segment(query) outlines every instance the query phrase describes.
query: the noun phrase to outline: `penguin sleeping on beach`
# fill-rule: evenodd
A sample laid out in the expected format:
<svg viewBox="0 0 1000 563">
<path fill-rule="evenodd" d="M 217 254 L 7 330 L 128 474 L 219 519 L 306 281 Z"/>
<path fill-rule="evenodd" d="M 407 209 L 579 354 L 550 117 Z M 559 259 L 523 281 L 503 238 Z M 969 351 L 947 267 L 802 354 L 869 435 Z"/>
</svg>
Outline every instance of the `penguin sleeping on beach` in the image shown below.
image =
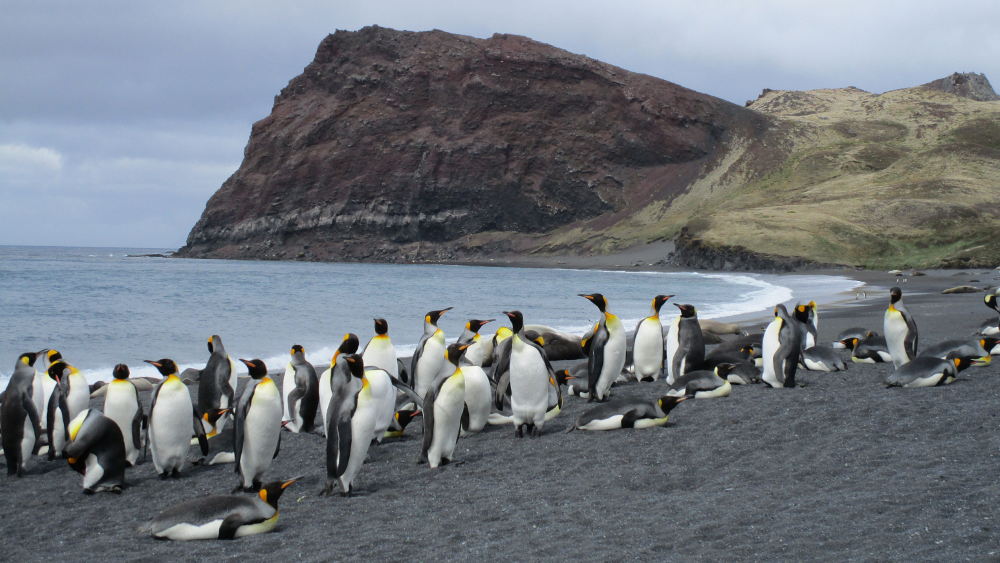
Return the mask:
<svg viewBox="0 0 1000 563">
<path fill-rule="evenodd" d="M 625 428 L 647 428 L 659 426 L 664 426 L 667 422 L 669 413 L 681 402 L 687 400 L 689 396 L 665 396 L 655 400 L 629 399 L 614 399 L 593 408 L 582 414 L 566 432 L 570 432 L 576 429 L 596 431 L 611 430 Z"/>
<path fill-rule="evenodd" d="M 88 494 L 105 491 L 117 493 L 121 493 L 125 484 L 125 469 L 128 464 L 123 434 L 118 424 L 95 409 L 85 409 L 69 425 L 71 442 L 66 451 L 69 465 L 75 470 L 83 475 L 83 493 Z"/>
</svg>

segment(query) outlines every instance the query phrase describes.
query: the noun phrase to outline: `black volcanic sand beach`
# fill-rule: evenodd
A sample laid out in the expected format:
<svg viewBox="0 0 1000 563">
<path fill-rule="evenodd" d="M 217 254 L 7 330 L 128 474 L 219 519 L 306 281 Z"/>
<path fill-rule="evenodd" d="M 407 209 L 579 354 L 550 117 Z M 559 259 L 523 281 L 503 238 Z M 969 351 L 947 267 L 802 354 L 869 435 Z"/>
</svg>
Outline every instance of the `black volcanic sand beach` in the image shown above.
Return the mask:
<svg viewBox="0 0 1000 563">
<path fill-rule="evenodd" d="M 671 415 L 667 428 L 590 433 L 562 433 L 587 406 L 583 400 L 569 396 L 563 414 L 548 423 L 540 439 L 515 439 L 511 427 L 489 427 L 481 435 L 461 440 L 455 457 L 463 463 L 435 470 L 416 464 L 420 443 L 420 419 L 408 428 L 406 437 L 375 447 L 357 480 L 358 494 L 352 498 L 317 496 L 325 481 L 324 438 L 283 433 L 281 451 L 269 474 L 273 479 L 304 475 L 281 499 L 279 524 L 273 533 L 230 541 L 166 542 L 135 534 L 137 527 L 161 510 L 198 495 L 228 493 L 236 483 L 232 465 L 186 468 L 181 479 L 160 482 L 149 463 L 130 470 L 124 495 L 81 495 L 81 478 L 62 461 L 31 460 L 25 479 L 0 477 L 4 560 L 222 561 L 453 560 L 528 561 L 543 558 L 565 560 L 927 561 L 999 559 L 997 463 L 1000 446 L 997 367 L 972 368 L 951 386 L 925 389 L 887 389 L 881 384 L 892 368 L 886 365 L 850 364 L 847 373 L 798 372 L 802 388 L 773 390 L 761 385 L 736 387 L 729 398 L 683 402 Z M 972 334 L 991 313 L 982 304 L 983 294 L 939 295 L 941 289 L 976 279 L 993 284 L 994 273 L 961 276 L 938 271 L 904 284 L 904 299 L 919 325 L 922 345 Z M 842 329 L 859 324 L 880 331 L 892 276 L 864 272 L 869 299 L 820 310 L 820 340 L 827 343 Z M 666 387 L 662 382 L 616 386 L 614 396 L 660 396 Z"/>
</svg>

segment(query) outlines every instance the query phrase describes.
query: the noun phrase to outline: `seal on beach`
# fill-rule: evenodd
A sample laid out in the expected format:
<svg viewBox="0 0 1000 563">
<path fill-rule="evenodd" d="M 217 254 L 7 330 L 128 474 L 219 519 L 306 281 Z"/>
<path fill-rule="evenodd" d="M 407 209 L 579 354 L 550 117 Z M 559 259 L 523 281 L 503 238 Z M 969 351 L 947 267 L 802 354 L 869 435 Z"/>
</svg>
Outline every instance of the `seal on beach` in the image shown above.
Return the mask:
<svg viewBox="0 0 1000 563">
<path fill-rule="evenodd" d="M 85 409 L 74 418 L 69 425 L 70 437 L 72 441 L 66 451 L 69 464 L 72 468 L 83 475 L 83 493 L 88 494 L 105 491 L 120 493 L 125 485 L 125 472 L 127 464 L 125 443 L 120 426 L 113 420 L 94 409 Z"/>
<path fill-rule="evenodd" d="M 661 373 L 664 363 L 664 338 L 663 329 L 659 316 L 660 309 L 672 295 L 657 295 L 652 302 L 649 315 L 638 323 L 634 332 L 632 357 L 636 379 L 640 381 L 647 380 L 656 381 Z"/>
<path fill-rule="evenodd" d="M 104 416 L 117 423 L 124 438 L 124 443 L 126 460 L 129 466 L 135 466 L 140 452 L 144 450 L 142 439 L 142 429 L 146 422 L 142 404 L 136 387 L 129 378 L 130 374 L 129 366 L 122 364 L 117 364 L 113 370 L 113 379 L 106 387 L 104 406 Z"/>
<path fill-rule="evenodd" d="M 890 291 L 890 304 L 886 311 L 884 318 L 884 332 L 888 349 L 894 364 L 897 369 L 902 365 L 916 357 L 918 346 L 918 335 L 917 326 L 914 319 L 908 312 L 902 301 L 902 292 L 900 288 L 894 286 Z"/>
<path fill-rule="evenodd" d="M 423 398 L 429 388 L 444 366 L 445 361 L 444 356 L 446 345 L 445 335 L 437 325 L 439 318 L 452 307 L 449 307 L 441 310 L 428 312 L 424 318 L 424 332 L 412 356 L 410 373 L 413 379 L 412 386 L 417 395 Z"/>
<path fill-rule="evenodd" d="M 728 379 L 728 373 L 737 366 L 729 363 L 720 363 L 712 370 L 699 370 L 693 371 L 676 378 L 666 395 L 671 396 L 692 396 L 697 399 L 703 399 L 725 397 L 731 395 L 732 387 Z"/>
<path fill-rule="evenodd" d="M 886 387 L 927 387 L 950 384 L 956 379 L 958 372 L 970 365 L 970 360 L 966 358 L 957 358 L 945 360 L 920 356 L 902 365 L 885 380 Z"/>
<path fill-rule="evenodd" d="M 282 421 L 284 428 L 294 433 L 305 432 L 310 432 L 315 424 L 315 418 L 319 404 L 319 381 L 314 366 L 306 360 L 303 347 L 295 343 L 291 349 L 291 360 L 287 365 L 284 375 L 282 389 L 282 400 L 283 412 Z"/>
<path fill-rule="evenodd" d="M 149 436 L 148 440 L 156 473 L 163 479 L 171 476 L 178 477 L 186 459 L 192 436 L 196 437 L 203 456 L 208 456 L 208 444 L 203 423 L 192 403 L 188 389 L 177 374 L 178 369 L 176 363 L 168 358 L 155 361 L 143 360 L 155 367 L 165 377 L 152 392 L 148 428 Z"/>
<path fill-rule="evenodd" d="M 595 400 L 602 401 L 608 397 L 611 385 L 616 381 L 625 364 L 627 343 L 625 330 L 617 316 L 607 311 L 608 300 L 601 294 L 579 294 L 593 303 L 599 309 L 601 316 L 594 328 L 594 332 L 588 341 L 588 381 L 590 393 L 588 403 Z"/>
<path fill-rule="evenodd" d="M 258 491 L 262 485 L 262 477 L 270 467 L 272 461 L 278 454 L 280 448 L 281 420 L 282 415 L 281 394 L 273 380 L 267 374 L 267 368 L 264 362 L 258 359 L 249 360 L 239 359 L 247 366 L 251 380 L 246 386 L 237 404 L 235 415 L 235 429 L 234 450 L 236 465 L 234 471 L 241 477 L 242 491 Z"/>
<path fill-rule="evenodd" d="M 839 354 L 832 349 L 818 346 L 813 346 L 802 350 L 802 360 L 800 366 L 810 371 L 822 371 L 826 372 L 843 371 L 848 369 Z"/>
<path fill-rule="evenodd" d="M 424 420 L 424 431 L 419 463 L 427 462 L 432 469 L 451 461 L 461 429 L 468 426 L 469 414 L 465 401 L 466 385 L 463 371 L 459 364 L 461 355 L 471 345 L 455 343 L 448 346 L 446 353 L 447 360 L 452 367 L 452 373 L 435 381 L 428 391 L 424 398 L 423 414 Z"/>
<path fill-rule="evenodd" d="M 35 377 L 34 363 L 39 353 L 24 353 L 19 356 L 0 405 L 0 426 L 2 426 L 2 445 L 7 464 L 7 474 L 23 477 L 25 472 L 25 461 L 29 459 L 42 432 L 40 422 L 40 417 L 33 400 L 33 388 Z"/>
<path fill-rule="evenodd" d="M 703 334 L 697 318 L 697 310 L 692 304 L 675 304 L 680 311 L 680 315 L 673 320 L 666 339 L 666 355 L 665 362 L 668 370 L 667 381 L 668 385 L 673 384 L 677 378 L 689 372 L 700 369 L 705 357 L 705 348 Z"/>
<path fill-rule="evenodd" d="M 237 386 L 237 374 L 235 362 L 227 353 L 220 336 L 214 334 L 208 339 L 207 346 L 211 356 L 203 370 L 188 369 L 181 375 L 181 379 L 190 379 L 198 382 L 198 398 L 197 409 L 200 417 L 210 410 L 235 407 L 235 390 Z M 222 418 L 217 421 L 218 426 L 215 431 L 222 432 L 226 419 Z M 204 427 L 205 432 L 211 432 L 210 428 Z"/>
<path fill-rule="evenodd" d="M 319 398 L 322 417 L 324 424 L 324 436 L 329 437 L 329 430 L 325 425 L 329 415 L 328 409 L 331 403 L 336 386 L 333 380 L 333 374 L 337 369 L 338 361 L 341 361 L 343 356 L 356 353 L 359 347 L 359 339 L 354 333 L 347 333 L 340 344 L 331 361 L 330 367 L 321 374 L 319 382 Z M 346 363 L 341 366 L 341 373 L 350 373 Z"/>
<path fill-rule="evenodd" d="M 353 353 L 345 353 L 336 358 L 329 380 L 330 390 L 329 406 L 324 411 L 324 426 L 326 430 L 327 444 L 326 450 L 327 482 L 320 495 L 331 494 L 339 482 L 342 486 L 342 495 L 349 495 L 351 482 L 369 447 L 374 429 L 375 410 L 370 401 L 365 404 L 362 415 L 370 415 L 371 423 L 366 429 L 354 429 L 353 417 L 357 410 L 359 394 L 368 384 L 364 379 L 364 366 L 361 357 Z M 354 455 L 360 451 L 361 460 L 354 458 L 356 465 L 346 480 L 341 480 L 347 471 Z M 370 400 L 370 392 L 365 396 Z M 359 443 L 354 445 L 357 436 Z"/>
<path fill-rule="evenodd" d="M 226 496 L 222 495 L 205 496 L 185 502 L 163 511 L 137 531 L 143 534 L 149 534 L 157 539 L 182 540 L 213 539 L 233 539 L 249 535 L 269 532 L 275 527 L 278 517 L 277 503 L 284 490 L 297 479 L 285 481 L 275 481 L 264 485 L 257 496 L 249 497 L 241 495 Z"/>
<path fill-rule="evenodd" d="M 666 425 L 669 413 L 681 402 L 687 400 L 689 396 L 665 396 L 655 400 L 629 399 L 615 399 L 609 401 L 583 413 L 566 432 L 570 432 L 576 429 L 596 431 L 611 430 L 622 428 L 646 428 Z"/>
<path fill-rule="evenodd" d="M 362 356 L 366 367 L 378 367 L 384 370 L 393 377 L 400 378 L 398 367 L 398 360 L 395 348 L 388 334 L 388 322 L 383 318 L 374 318 L 375 334 L 363 349 Z"/>
<path fill-rule="evenodd" d="M 775 308 L 775 318 L 767 327 L 764 334 L 762 345 L 763 373 L 762 380 L 773 388 L 795 387 L 795 375 L 801 354 L 800 333 L 796 325 L 797 321 L 790 317 L 784 305 L 778 304 Z"/>
<path fill-rule="evenodd" d="M 46 400 L 46 410 L 44 417 L 46 424 L 47 446 L 40 449 L 40 453 L 47 453 L 47 459 L 51 461 L 62 455 L 66 446 L 70 439 L 68 425 L 72 419 L 66 398 L 66 390 L 68 386 L 67 378 L 71 369 L 63 360 L 57 360 L 48 367 L 47 374 L 48 378 L 55 382 Z"/>
<path fill-rule="evenodd" d="M 554 371 L 540 346 L 525 336 L 522 312 L 514 310 L 504 313 L 511 319 L 514 335 L 510 338 L 511 344 L 509 378 L 511 410 L 516 436 L 523 437 L 525 429 L 533 436 L 540 435 L 545 422 L 550 400 L 550 390 L 554 383 Z M 622 349 L 622 362 L 624 359 L 624 349 Z"/>
</svg>

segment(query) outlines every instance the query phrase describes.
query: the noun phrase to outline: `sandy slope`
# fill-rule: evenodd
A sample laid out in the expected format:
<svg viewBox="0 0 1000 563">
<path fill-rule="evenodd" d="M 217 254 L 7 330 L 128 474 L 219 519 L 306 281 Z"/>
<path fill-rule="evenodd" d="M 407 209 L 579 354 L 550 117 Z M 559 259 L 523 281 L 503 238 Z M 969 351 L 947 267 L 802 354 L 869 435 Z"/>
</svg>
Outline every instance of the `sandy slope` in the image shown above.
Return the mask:
<svg viewBox="0 0 1000 563">
<path fill-rule="evenodd" d="M 79 477 L 62 462 L 32 461 L 25 479 L 0 477 L 4 560 L 234 561 L 433 560 L 730 560 L 996 560 L 998 538 L 996 470 L 1000 446 L 997 366 L 973 369 L 951 387 L 913 390 L 884 389 L 889 366 L 853 364 L 841 375 L 800 372 L 801 388 L 777 391 L 760 386 L 737 387 L 730 398 L 682 403 L 666 428 L 598 433 L 561 433 L 586 407 L 582 400 L 570 397 L 564 414 L 549 423 L 542 438 L 516 440 L 510 428 L 493 428 L 459 443 L 460 464 L 433 471 L 415 463 L 419 448 L 419 424 L 410 427 L 407 437 L 378 447 L 358 477 L 359 495 L 351 499 L 317 497 L 325 477 L 322 437 L 284 433 L 281 452 L 270 473 L 275 479 L 305 474 L 282 498 L 280 523 L 274 533 L 228 542 L 169 543 L 135 535 L 135 528 L 159 510 L 197 495 L 228 492 L 237 482 L 231 466 L 187 468 L 182 479 L 160 482 L 148 464 L 129 471 L 125 495 L 82 496 Z M 940 296 L 939 290 L 969 278 L 940 274 L 908 282 L 906 302 L 918 321 L 924 346 L 946 338 L 968 335 L 989 315 L 978 294 Z M 884 293 L 874 289 L 858 306 L 821 312 L 820 338 L 826 342 L 845 327 L 862 324 L 881 331 Z M 658 396 L 664 384 L 628 384 L 614 389 L 618 396 Z M 871 283 L 890 281 L 885 275 L 869 274 Z"/>
</svg>

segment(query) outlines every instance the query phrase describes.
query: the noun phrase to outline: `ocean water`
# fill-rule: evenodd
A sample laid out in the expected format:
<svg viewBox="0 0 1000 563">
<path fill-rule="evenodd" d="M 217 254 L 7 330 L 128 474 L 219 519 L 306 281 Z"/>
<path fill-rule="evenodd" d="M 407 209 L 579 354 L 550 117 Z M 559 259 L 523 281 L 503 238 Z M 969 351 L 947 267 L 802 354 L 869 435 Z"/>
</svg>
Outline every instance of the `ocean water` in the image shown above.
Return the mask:
<svg viewBox="0 0 1000 563">
<path fill-rule="evenodd" d="M 118 363 L 128 363 L 134 376 L 159 375 L 144 359 L 173 358 L 181 368 L 203 367 L 208 358 L 207 339 L 218 333 L 232 358 L 262 358 L 271 369 L 285 366 L 291 346 L 300 343 L 316 367 L 326 366 L 346 332 L 357 333 L 363 346 L 373 334 L 373 317 L 387 318 L 390 335 L 401 357 L 411 354 L 422 333 L 422 319 L 427 311 L 453 307 L 438 323 L 450 341 L 455 341 L 468 319 L 497 319 L 479 332 L 492 334 L 500 324 L 510 326 L 503 310 L 521 309 L 528 324 L 541 324 L 572 333 L 583 333 L 600 315 L 596 307 L 576 294 L 601 292 L 609 299 L 609 308 L 630 329 L 646 315 L 655 294 L 675 294 L 671 302 L 695 304 L 701 318 L 726 318 L 770 310 L 777 303 L 805 300 L 829 301 L 861 284 L 845 277 L 641 272 L 460 266 L 228 261 L 126 257 L 165 251 L 155 249 L 0 246 L 0 378 L 8 379 L 19 353 L 56 348 L 91 381 L 110 380 L 111 367 Z M 665 324 L 677 314 L 669 301 L 660 314 Z"/>
</svg>

